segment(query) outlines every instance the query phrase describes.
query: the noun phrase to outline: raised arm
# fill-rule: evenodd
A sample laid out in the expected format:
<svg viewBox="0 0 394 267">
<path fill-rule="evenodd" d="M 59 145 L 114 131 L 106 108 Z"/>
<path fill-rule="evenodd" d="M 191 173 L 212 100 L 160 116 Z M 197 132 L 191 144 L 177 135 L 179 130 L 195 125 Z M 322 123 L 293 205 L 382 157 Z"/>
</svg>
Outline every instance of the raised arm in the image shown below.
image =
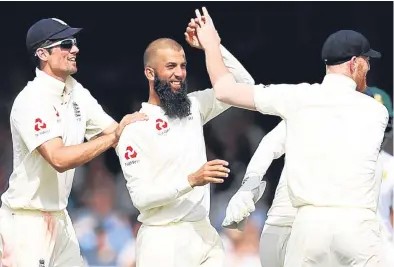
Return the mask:
<svg viewBox="0 0 394 267">
<path fill-rule="evenodd" d="M 197 100 L 200 108 L 200 112 L 204 123 L 206 123 L 226 110 L 231 106 L 220 101 L 215 97 L 215 93 L 211 88 L 206 90 L 198 91 L 188 94 L 192 97 L 195 97 Z M 247 70 L 243 66 L 224 46 L 220 45 L 219 48 L 223 62 L 227 69 L 229 74 L 231 74 L 235 81 L 240 83 L 249 84 L 254 84 L 254 80 Z M 196 21 L 198 19 L 191 19 L 186 30 L 185 34 L 185 38 L 189 45 L 198 49 L 202 49 L 202 47 L 198 40 L 196 33 L 197 24 Z"/>
<path fill-rule="evenodd" d="M 293 108 L 295 103 L 294 98 L 294 94 L 304 95 L 304 92 L 293 90 L 295 86 L 286 84 L 265 86 L 266 85 L 252 85 L 237 82 L 224 63 L 220 48 L 220 38 L 206 9 L 207 8 L 203 8 L 204 18 L 198 19 L 197 34 L 199 40 L 205 52 L 207 70 L 217 99 L 227 104 L 251 110 L 257 110 L 262 113 L 280 116 L 285 118 Z"/>
</svg>

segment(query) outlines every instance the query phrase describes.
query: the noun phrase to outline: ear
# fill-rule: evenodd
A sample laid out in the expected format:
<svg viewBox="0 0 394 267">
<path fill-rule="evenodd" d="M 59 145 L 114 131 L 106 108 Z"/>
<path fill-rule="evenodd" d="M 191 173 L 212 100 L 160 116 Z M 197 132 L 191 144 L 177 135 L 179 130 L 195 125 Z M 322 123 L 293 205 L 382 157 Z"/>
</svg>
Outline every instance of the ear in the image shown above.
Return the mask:
<svg viewBox="0 0 394 267">
<path fill-rule="evenodd" d="M 154 81 L 155 77 L 155 73 L 153 69 L 150 67 L 145 67 L 144 71 L 146 78 L 150 81 Z"/>
<path fill-rule="evenodd" d="M 48 58 L 49 54 L 47 50 L 43 49 L 37 49 L 36 52 L 37 57 L 41 60 L 46 62 L 47 60 L 48 62 Z"/>
<path fill-rule="evenodd" d="M 356 69 L 356 65 L 357 57 L 353 56 L 350 61 L 349 67 L 350 73 L 354 73 L 354 72 Z"/>
</svg>

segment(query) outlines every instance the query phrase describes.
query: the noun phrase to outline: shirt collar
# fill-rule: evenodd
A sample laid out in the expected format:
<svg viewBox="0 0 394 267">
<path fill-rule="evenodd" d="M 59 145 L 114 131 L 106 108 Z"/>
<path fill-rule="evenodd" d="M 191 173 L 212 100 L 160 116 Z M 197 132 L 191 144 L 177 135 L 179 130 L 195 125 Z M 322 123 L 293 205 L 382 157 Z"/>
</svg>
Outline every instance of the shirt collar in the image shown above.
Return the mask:
<svg viewBox="0 0 394 267">
<path fill-rule="evenodd" d="M 43 89 L 48 90 L 49 92 L 58 96 L 63 96 L 65 92 L 66 93 L 70 93 L 72 90 L 75 84 L 75 80 L 70 76 L 68 76 L 65 83 L 59 80 L 36 68 L 36 77 L 42 85 L 44 85 Z"/>
<path fill-rule="evenodd" d="M 357 87 L 357 85 L 354 80 L 344 75 L 340 74 L 326 74 L 322 83 L 322 85 L 327 85 L 331 87 L 331 88 L 341 88 L 341 89 L 345 88 L 355 91 Z"/>
</svg>

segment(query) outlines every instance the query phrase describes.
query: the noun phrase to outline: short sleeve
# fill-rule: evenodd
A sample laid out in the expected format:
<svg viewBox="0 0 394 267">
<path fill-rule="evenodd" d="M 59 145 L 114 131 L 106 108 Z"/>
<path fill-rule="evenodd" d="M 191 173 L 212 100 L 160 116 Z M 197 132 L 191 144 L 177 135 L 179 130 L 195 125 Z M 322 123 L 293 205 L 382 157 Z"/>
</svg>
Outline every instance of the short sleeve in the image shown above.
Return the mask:
<svg viewBox="0 0 394 267">
<path fill-rule="evenodd" d="M 12 125 L 14 126 L 28 148 L 30 152 L 31 152 L 39 146 L 47 141 L 58 137 L 62 137 L 62 128 L 61 119 L 55 107 L 47 103 L 24 104 L 19 101 L 15 103 L 11 112 L 11 116 L 10 120 Z"/>
<path fill-rule="evenodd" d="M 287 119 L 295 112 L 302 102 L 300 100 L 306 98 L 305 89 L 308 88 L 309 84 L 303 84 L 293 85 L 289 84 L 269 85 L 264 85 L 260 84 L 254 86 L 254 96 L 255 108 L 260 112 L 264 114 L 274 115 L 282 117 L 283 119 Z"/>
</svg>

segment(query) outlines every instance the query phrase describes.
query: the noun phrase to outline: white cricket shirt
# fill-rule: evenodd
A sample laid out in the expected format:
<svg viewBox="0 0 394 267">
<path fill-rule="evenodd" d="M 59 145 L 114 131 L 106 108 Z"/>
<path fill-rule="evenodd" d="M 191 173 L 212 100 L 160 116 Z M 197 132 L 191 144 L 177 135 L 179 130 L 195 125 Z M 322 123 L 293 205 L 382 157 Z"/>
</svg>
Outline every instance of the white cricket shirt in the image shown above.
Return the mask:
<svg viewBox="0 0 394 267">
<path fill-rule="evenodd" d="M 36 149 L 40 145 L 51 139 L 58 137 L 62 137 L 64 145 L 69 146 L 84 143 L 84 136 L 87 140 L 100 133 L 115 121 L 107 114 L 87 90 L 70 75 L 64 83 L 37 69 L 35 80 L 28 83 L 15 99 L 11 110 L 10 121 L 13 145 L 13 171 L 10 177 L 8 190 L 1 197 L 2 203 L 13 209 L 26 209 L 48 211 L 58 211 L 66 208 L 73 181 L 74 169 L 59 173 L 43 158 Z"/>
<path fill-rule="evenodd" d="M 285 121 L 282 121 L 262 139 L 249 164 L 246 171 L 246 176 L 256 174 L 260 177 L 263 177 L 266 173 L 273 160 L 281 157 L 285 153 L 286 133 L 286 125 Z M 287 185 L 287 180 L 285 168 L 284 168 L 281 174 L 275 193 L 272 205 L 268 212 L 266 223 L 271 225 L 286 226 L 292 226 L 297 210 L 297 209 L 292 206 L 289 196 Z"/>
<path fill-rule="evenodd" d="M 390 221 L 391 216 L 390 211 L 393 210 L 394 204 L 394 157 L 386 152 L 382 150 L 380 154 L 379 160 L 381 160 L 382 166 L 382 180 L 380 192 L 378 209 L 379 213 L 388 232 L 392 235 L 393 233 L 393 228 Z"/>
<path fill-rule="evenodd" d="M 207 162 L 205 143 L 203 132 L 203 125 L 230 107 L 216 100 L 213 89 L 206 90 L 193 92 L 188 95 L 191 101 L 191 115 L 182 119 L 169 119 L 159 106 L 143 103 L 140 112 L 147 114 L 150 120 L 137 122 L 125 127 L 118 144 L 117 151 L 122 169 L 133 204 L 140 212 L 138 220 L 147 225 L 164 225 L 170 223 L 182 221 L 198 221 L 208 217 L 210 206 L 210 185 L 191 187 L 188 181 L 188 175 L 194 173 Z M 222 46 L 222 54 L 225 63 L 238 82 L 254 84 L 254 80 L 238 61 L 226 50 Z"/>
<path fill-rule="evenodd" d="M 260 85 L 255 86 L 254 95 L 256 109 L 265 114 L 279 115 L 286 121 L 287 131 L 285 151 L 286 155 L 286 162 L 285 166 L 290 198 L 294 207 L 300 207 L 304 205 L 366 208 L 376 212 L 379 193 L 380 179 L 374 177 L 378 157 L 388 119 L 388 113 L 386 108 L 371 97 L 356 91 L 356 83 L 346 76 L 334 74 L 327 74 L 321 84 L 277 85 L 264 86 Z"/>
</svg>

